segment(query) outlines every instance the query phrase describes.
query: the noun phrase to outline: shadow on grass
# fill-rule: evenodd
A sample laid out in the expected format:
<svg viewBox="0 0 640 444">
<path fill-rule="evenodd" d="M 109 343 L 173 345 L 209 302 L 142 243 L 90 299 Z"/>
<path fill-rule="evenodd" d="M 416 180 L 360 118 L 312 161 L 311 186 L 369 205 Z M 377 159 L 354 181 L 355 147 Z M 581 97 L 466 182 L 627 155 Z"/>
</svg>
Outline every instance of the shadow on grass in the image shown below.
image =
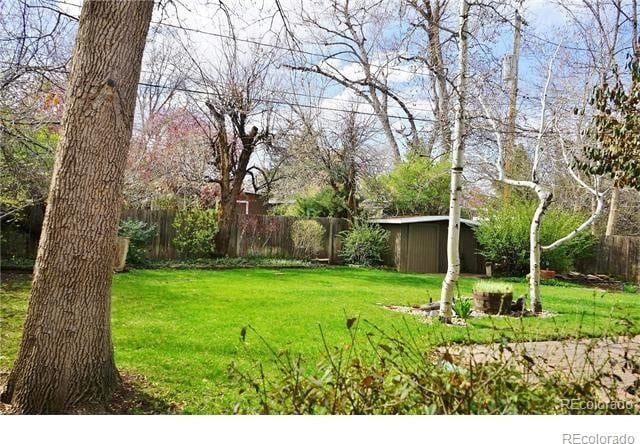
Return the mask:
<svg viewBox="0 0 640 444">
<path fill-rule="evenodd" d="M 150 384 L 144 376 L 127 372 L 121 372 L 121 383 L 119 388 L 114 394 L 111 402 L 106 411 L 94 413 L 117 414 L 126 414 L 124 415 L 139 414 L 143 415 L 152 414 L 172 414 L 181 413 L 182 407 L 177 403 L 166 400 L 149 393 Z"/>
<path fill-rule="evenodd" d="M 151 385 L 142 375 L 125 372 L 120 372 L 121 381 L 119 386 L 113 395 L 111 401 L 108 406 L 92 405 L 85 405 L 67 413 L 72 414 L 86 414 L 99 415 L 103 414 L 112 415 L 141 415 L 164 414 L 176 414 L 181 413 L 182 409 L 181 405 L 177 403 L 165 400 L 150 393 Z M 0 414 L 13 414 L 11 405 L 0 402 Z M 9 374 L 8 372 L 0 372 L 0 392 L 4 391 L 4 387 Z"/>
</svg>

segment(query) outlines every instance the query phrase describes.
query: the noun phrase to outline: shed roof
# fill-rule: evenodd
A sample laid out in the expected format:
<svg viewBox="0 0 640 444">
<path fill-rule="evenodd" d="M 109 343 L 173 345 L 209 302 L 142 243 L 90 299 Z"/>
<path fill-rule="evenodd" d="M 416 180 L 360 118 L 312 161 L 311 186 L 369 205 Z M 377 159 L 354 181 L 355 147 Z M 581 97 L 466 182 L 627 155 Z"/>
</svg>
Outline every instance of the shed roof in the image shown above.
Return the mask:
<svg viewBox="0 0 640 444">
<path fill-rule="evenodd" d="M 424 223 L 442 222 L 444 221 L 448 222 L 450 216 L 411 216 L 407 217 L 392 217 L 371 219 L 368 221 L 372 223 L 385 224 L 401 224 Z M 480 224 L 476 221 L 460 218 L 461 222 L 466 225 L 471 226 L 477 226 Z"/>
</svg>

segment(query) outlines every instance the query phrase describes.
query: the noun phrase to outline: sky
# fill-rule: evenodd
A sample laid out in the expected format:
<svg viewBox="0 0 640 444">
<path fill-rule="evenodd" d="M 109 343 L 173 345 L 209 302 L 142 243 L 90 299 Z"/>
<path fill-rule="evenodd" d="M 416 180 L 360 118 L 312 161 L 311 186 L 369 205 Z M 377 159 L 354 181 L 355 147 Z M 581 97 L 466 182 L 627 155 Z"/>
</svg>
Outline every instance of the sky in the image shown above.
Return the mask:
<svg viewBox="0 0 640 444">
<path fill-rule="evenodd" d="M 194 57 L 213 66 L 219 61 L 217 55 L 231 42 L 229 20 L 233 23 L 233 33 L 241 41 L 238 45 L 241 52 L 255 51 L 255 41 L 267 50 L 272 45 L 284 48 L 292 47 L 287 32 L 292 30 L 297 40 L 297 47 L 306 53 L 282 51 L 284 59 L 276 63 L 302 63 L 310 65 L 320 60 L 312 54 L 326 53 L 326 47 L 316 42 L 317 32 L 311 32 L 296 19 L 302 10 L 331 27 L 327 9 L 328 2 L 319 0 L 281 0 L 282 11 L 287 19 L 288 28 L 284 28 L 282 17 L 274 1 L 225 0 L 224 4 L 227 10 L 220 9 L 218 0 L 182 0 L 167 5 L 164 11 L 157 10 L 154 16 L 152 27 L 163 27 L 181 35 L 190 42 Z M 563 45 L 562 50 L 575 58 L 584 45 L 579 34 L 566 35 L 561 32 L 566 26 L 571 11 L 579 14 L 580 6 L 577 0 L 563 2 L 564 8 L 557 2 L 538 0 L 525 0 L 522 11 L 525 22 L 520 62 L 520 92 L 522 96 L 520 106 L 523 119 L 533 121 L 539 107 L 538 95 L 545 67 L 556 45 Z M 275 67 L 274 74 L 278 79 L 280 93 L 277 99 L 283 102 L 293 101 L 296 93 L 307 94 L 297 99 L 324 108 L 322 115 L 328 119 L 338 119 L 340 109 L 353 106 L 358 100 L 354 92 L 334 83 L 324 81 L 318 75 L 294 76 L 287 68 Z M 428 128 L 432 119 L 431 98 L 425 83 L 427 72 L 422 65 L 409 62 L 397 62 L 389 72 L 389 84 L 402 96 L 413 113 Z M 512 51 L 513 27 L 507 23 L 495 30 L 487 50 L 493 71 L 499 72 L 501 58 Z M 378 34 L 372 37 L 381 39 L 406 32 L 406 23 L 400 22 L 396 15 L 384 29 L 377 29 Z M 358 64 L 334 59 L 332 63 L 340 72 L 357 77 L 361 71 Z M 78 15 L 82 0 L 60 0 L 57 7 L 73 15 Z M 405 127 L 407 123 L 405 119 L 392 119 L 395 130 Z M 373 60 L 383 60 L 386 53 L 380 51 L 370 54 Z M 368 104 L 360 104 L 358 110 L 364 113 L 373 112 Z M 394 106 L 389 110 L 391 115 L 402 115 L 401 108 Z M 378 7 L 380 12 L 396 2 L 383 2 Z M 478 28 L 478 39 L 492 31 Z M 458 18 L 453 13 L 450 26 L 455 27 Z M 189 31 L 177 30 L 171 26 L 189 27 Z M 475 54 L 481 54 L 483 48 L 481 45 Z M 358 5 L 363 2 L 355 0 L 352 4 Z M 472 59 L 474 54 L 472 41 Z"/>
</svg>

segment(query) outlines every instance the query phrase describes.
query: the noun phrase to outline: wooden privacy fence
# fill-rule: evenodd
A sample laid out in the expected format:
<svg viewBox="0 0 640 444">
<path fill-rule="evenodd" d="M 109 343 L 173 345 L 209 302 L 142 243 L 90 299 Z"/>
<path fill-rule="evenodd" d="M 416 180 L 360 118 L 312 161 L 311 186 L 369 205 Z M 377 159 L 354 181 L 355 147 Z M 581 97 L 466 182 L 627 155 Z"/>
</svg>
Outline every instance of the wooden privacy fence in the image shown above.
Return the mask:
<svg viewBox="0 0 640 444">
<path fill-rule="evenodd" d="M 235 246 L 236 256 L 248 256 L 253 255 L 283 257 L 300 257 L 300 252 L 296 250 L 291 237 L 292 226 L 294 222 L 300 218 L 280 216 L 256 215 L 240 216 L 232 234 L 231 240 Z M 348 223 L 345 219 L 322 217 L 313 219 L 322 225 L 324 229 L 323 249 L 316 255 L 320 258 L 328 259 L 329 263 L 341 263 L 339 253 L 341 244 L 338 234 L 348 228 Z"/>
<path fill-rule="evenodd" d="M 258 256 L 283 257 L 299 257 L 300 253 L 295 247 L 291 238 L 291 227 L 298 218 L 292 217 L 264 215 L 239 215 L 231 234 L 231 244 L 235 246 L 234 255 L 240 257 L 253 255 Z M 173 223 L 176 214 L 176 210 L 157 210 L 133 209 L 123 212 L 122 218 L 141 220 L 157 227 L 158 233 L 149 247 L 149 257 L 153 259 L 173 259 L 179 256 L 173 244 L 173 240 L 176 235 Z M 348 228 L 348 221 L 338 218 L 312 218 L 321 224 L 325 230 L 323 242 L 323 249 L 319 252 L 318 257 L 328 259 L 330 263 L 339 263 L 340 238 L 338 234 Z"/>
<path fill-rule="evenodd" d="M 240 215 L 231 233 L 231 241 L 235 248 L 235 256 L 244 256 L 299 257 L 302 255 L 296 249 L 291 238 L 291 228 L 294 222 L 300 218 L 280 216 L 260 215 Z M 143 209 L 125 209 L 120 218 L 140 220 L 156 227 L 157 233 L 148 248 L 148 254 L 151 259 L 174 259 L 180 256 L 172 243 L 177 231 L 172 226 L 176 215 L 176 210 L 170 209 L 155 210 Z M 3 231 L 2 250 L 3 257 L 17 256 L 35 258 L 42 221 L 42 213 L 28 219 L 26 230 Z M 325 228 L 322 250 L 318 253 L 318 258 L 328 259 L 329 263 L 340 263 L 340 238 L 338 234 L 348 228 L 348 222 L 342 218 L 313 218 Z"/>
<path fill-rule="evenodd" d="M 578 264 L 579 271 L 586 273 L 611 275 L 621 278 L 626 281 L 640 284 L 640 237 L 636 236 L 607 236 L 602 238 L 597 247 L 593 257 Z"/>
<path fill-rule="evenodd" d="M 145 209 L 128 209 L 123 211 L 121 219 L 131 219 L 140 220 L 156 227 L 157 231 L 156 237 L 152 240 L 151 244 L 148 248 L 148 254 L 151 259 L 174 259 L 178 257 L 178 253 L 173 244 L 173 240 L 176 235 L 176 231 L 173 227 L 173 222 L 176 215 L 176 210 L 172 209 L 153 210 Z"/>
</svg>

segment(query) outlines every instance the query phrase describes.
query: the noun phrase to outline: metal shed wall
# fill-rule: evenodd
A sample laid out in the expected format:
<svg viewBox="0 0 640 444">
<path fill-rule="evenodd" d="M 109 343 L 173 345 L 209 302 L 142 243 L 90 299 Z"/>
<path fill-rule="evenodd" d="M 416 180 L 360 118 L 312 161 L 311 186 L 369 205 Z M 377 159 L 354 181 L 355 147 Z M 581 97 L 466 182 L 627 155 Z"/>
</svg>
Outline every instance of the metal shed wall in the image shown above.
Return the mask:
<svg viewBox="0 0 640 444">
<path fill-rule="evenodd" d="M 380 226 L 389 231 L 389 251 L 384 259 L 386 265 L 394 267 L 400 272 L 429 273 L 445 273 L 447 266 L 447 256 L 446 249 L 448 224 L 445 220 L 437 222 L 425 222 L 394 224 L 388 224 L 380 223 Z M 460 243 L 460 255 L 462 272 L 469 273 L 482 273 L 482 260 L 477 251 L 477 244 L 473 229 L 464 223 L 461 228 Z"/>
<path fill-rule="evenodd" d="M 407 257 L 406 269 L 400 271 L 405 271 L 423 273 L 428 273 L 439 272 L 440 268 L 439 264 L 440 260 L 438 252 L 439 248 L 439 244 L 440 232 L 438 224 L 430 223 L 416 223 L 412 224 L 405 224 L 408 228 L 408 240 L 407 247 L 403 255 Z"/>
</svg>

